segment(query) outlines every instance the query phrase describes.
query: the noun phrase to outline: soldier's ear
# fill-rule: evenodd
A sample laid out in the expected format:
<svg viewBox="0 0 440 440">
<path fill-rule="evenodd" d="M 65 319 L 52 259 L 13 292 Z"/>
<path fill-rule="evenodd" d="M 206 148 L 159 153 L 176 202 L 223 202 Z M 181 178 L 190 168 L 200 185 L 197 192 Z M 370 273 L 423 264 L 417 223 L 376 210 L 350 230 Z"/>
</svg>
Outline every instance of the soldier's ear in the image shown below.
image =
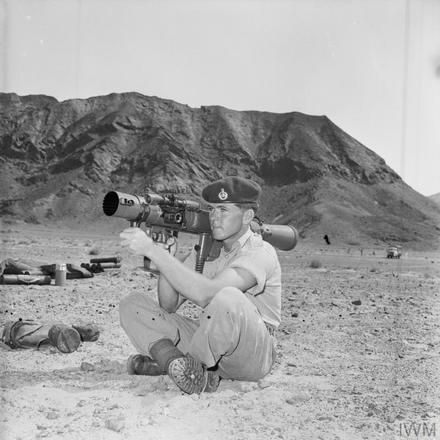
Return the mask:
<svg viewBox="0 0 440 440">
<path fill-rule="evenodd" d="M 255 215 L 253 209 L 247 209 L 244 213 L 243 218 L 243 222 L 246 224 L 250 224 L 253 219 Z"/>
</svg>

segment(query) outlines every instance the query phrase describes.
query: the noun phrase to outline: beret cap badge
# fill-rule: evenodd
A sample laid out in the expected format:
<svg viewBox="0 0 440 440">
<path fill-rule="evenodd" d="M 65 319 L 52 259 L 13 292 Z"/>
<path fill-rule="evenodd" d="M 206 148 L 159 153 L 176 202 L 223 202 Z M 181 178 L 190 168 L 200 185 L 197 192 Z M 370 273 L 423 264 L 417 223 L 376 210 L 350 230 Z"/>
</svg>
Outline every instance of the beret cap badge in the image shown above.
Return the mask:
<svg viewBox="0 0 440 440">
<path fill-rule="evenodd" d="M 237 176 L 229 176 L 215 181 L 207 185 L 202 191 L 202 198 L 209 203 L 227 203 L 244 204 L 253 203 L 258 204 L 258 200 L 261 193 L 261 188 L 258 183 L 252 181 L 252 180 Z"/>
<path fill-rule="evenodd" d="M 221 190 L 218 195 L 218 197 L 221 201 L 225 201 L 228 197 L 228 193 L 223 189 L 225 188 L 221 188 Z"/>
</svg>

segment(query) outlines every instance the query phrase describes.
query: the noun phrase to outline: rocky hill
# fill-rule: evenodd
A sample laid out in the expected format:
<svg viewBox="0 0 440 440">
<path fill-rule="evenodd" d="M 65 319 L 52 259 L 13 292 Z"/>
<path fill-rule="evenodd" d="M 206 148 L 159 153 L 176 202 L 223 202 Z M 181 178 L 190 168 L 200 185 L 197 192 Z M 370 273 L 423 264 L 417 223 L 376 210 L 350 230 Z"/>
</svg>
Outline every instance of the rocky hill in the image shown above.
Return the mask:
<svg viewBox="0 0 440 440">
<path fill-rule="evenodd" d="M 198 197 L 203 184 L 226 175 L 239 175 L 255 179 L 264 187 L 260 216 L 268 222 L 291 223 L 298 228 L 304 240 L 321 240 L 326 232 L 335 244 L 367 245 L 398 242 L 412 248 L 439 248 L 440 208 L 436 203 L 413 190 L 377 155 L 344 132 L 325 116 L 311 116 L 296 112 L 281 114 L 253 111 L 235 111 L 217 106 L 193 108 L 168 100 L 131 93 L 125 93 L 59 102 L 54 98 L 42 95 L 20 96 L 13 94 L 0 94 L 0 214 L 35 222 L 65 221 L 71 225 L 114 220 L 103 217 L 101 205 L 104 194 L 111 189 L 137 194 L 149 189 L 182 193 L 191 198 Z"/>
<path fill-rule="evenodd" d="M 440 193 L 436 193 L 436 194 L 430 196 L 429 198 L 435 203 L 440 206 Z"/>
</svg>

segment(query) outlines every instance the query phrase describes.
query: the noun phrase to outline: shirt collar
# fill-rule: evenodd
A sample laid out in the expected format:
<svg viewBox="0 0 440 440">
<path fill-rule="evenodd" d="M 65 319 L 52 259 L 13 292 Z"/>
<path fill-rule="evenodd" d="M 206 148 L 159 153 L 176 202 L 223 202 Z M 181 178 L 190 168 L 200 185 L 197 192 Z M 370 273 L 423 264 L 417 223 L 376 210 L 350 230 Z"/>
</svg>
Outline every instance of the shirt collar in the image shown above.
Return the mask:
<svg viewBox="0 0 440 440">
<path fill-rule="evenodd" d="M 249 227 L 248 230 L 239 238 L 238 242 L 240 243 L 240 247 L 243 247 L 246 242 L 249 238 L 249 237 L 253 235 L 253 233 L 251 229 Z"/>
<path fill-rule="evenodd" d="M 253 234 L 252 230 L 249 227 L 248 229 L 233 245 L 230 251 L 228 252 L 225 251 L 223 247 L 222 250 L 222 251 L 228 254 L 238 249 L 238 248 L 242 248 L 246 242 Z"/>
</svg>

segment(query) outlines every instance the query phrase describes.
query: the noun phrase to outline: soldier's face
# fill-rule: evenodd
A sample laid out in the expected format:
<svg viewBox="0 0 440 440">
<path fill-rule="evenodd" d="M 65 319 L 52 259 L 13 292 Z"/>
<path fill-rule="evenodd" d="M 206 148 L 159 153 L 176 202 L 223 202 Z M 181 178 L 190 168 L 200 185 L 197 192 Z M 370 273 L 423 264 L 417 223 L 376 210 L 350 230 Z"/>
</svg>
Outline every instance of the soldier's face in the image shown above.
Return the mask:
<svg viewBox="0 0 440 440">
<path fill-rule="evenodd" d="M 243 225 L 244 225 L 243 220 L 244 212 L 236 205 L 229 203 L 219 203 L 209 205 L 210 212 L 209 216 L 212 233 L 214 239 L 222 241 L 226 240 L 241 232 Z"/>
</svg>

